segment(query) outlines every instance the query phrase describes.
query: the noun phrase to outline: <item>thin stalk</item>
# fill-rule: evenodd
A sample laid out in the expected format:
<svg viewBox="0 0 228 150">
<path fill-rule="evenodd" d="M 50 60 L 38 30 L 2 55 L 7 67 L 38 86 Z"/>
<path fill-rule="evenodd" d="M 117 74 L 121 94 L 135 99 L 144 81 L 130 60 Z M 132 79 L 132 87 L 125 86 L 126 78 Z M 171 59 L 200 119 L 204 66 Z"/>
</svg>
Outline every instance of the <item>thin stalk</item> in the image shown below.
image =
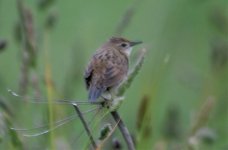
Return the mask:
<svg viewBox="0 0 228 150">
<path fill-rule="evenodd" d="M 79 111 L 79 106 L 78 108 L 77 104 L 73 104 L 73 106 L 75 109 L 84 127 L 87 133 L 92 144 L 94 150 L 98 149 L 97 148 L 97 145 L 95 141 L 89 128 L 84 118 L 83 117 L 83 116 L 80 110 Z"/>
<path fill-rule="evenodd" d="M 37 64 L 37 51 L 35 34 L 33 16 L 29 8 L 25 7 L 24 5 L 24 1 L 22 0 L 17 0 L 17 4 L 20 22 L 21 26 L 22 34 L 22 44 L 23 48 L 22 53 L 21 75 L 20 79 L 19 88 L 21 94 L 24 95 L 26 94 L 28 86 L 31 84 L 36 92 L 37 96 L 40 95 L 40 91 L 38 83 L 38 77 L 36 72 Z"/>
<path fill-rule="evenodd" d="M 118 122 L 118 126 L 127 144 L 128 148 L 128 150 L 135 150 L 135 147 L 131 136 L 127 128 L 119 115 L 117 111 L 112 111 L 111 113 L 113 117 L 116 122 L 117 124 Z"/>
<path fill-rule="evenodd" d="M 49 35 L 47 31 L 46 30 L 44 37 L 44 49 L 43 47 L 45 54 L 44 52 L 45 64 L 45 79 L 47 95 L 48 105 L 48 114 L 50 126 L 50 128 L 52 128 L 54 124 L 54 106 L 52 105 L 53 101 L 54 93 L 54 89 L 52 81 L 52 77 L 51 64 L 49 62 Z M 51 132 L 49 137 L 50 141 L 50 149 L 52 150 L 56 149 L 54 142 L 54 136 L 55 138 L 54 132 Z"/>
</svg>

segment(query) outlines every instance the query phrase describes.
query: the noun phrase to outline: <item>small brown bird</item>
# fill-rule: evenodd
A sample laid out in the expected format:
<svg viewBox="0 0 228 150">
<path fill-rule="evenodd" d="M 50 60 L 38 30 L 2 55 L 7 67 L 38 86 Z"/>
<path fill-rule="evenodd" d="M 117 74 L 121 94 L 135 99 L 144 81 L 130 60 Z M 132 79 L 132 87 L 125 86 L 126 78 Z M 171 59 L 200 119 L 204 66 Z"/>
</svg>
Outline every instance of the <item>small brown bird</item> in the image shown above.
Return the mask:
<svg viewBox="0 0 228 150">
<path fill-rule="evenodd" d="M 107 92 L 115 91 L 121 83 L 127 76 L 129 65 L 129 57 L 133 46 L 134 46 L 143 42 L 133 42 L 123 38 L 119 37 L 112 37 L 97 50 L 91 59 L 90 63 L 85 71 L 84 78 L 88 92 L 88 98 L 90 102 L 94 102 L 103 94 Z"/>
</svg>

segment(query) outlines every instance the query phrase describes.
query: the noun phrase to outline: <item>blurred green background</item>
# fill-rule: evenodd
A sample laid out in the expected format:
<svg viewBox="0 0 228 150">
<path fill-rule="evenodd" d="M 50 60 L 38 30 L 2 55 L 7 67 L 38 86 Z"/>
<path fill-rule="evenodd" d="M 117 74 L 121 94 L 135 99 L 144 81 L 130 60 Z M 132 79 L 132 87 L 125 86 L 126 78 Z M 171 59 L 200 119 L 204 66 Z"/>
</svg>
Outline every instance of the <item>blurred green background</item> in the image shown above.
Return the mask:
<svg viewBox="0 0 228 150">
<path fill-rule="evenodd" d="M 32 104 L 25 101 L 35 97 L 41 97 L 45 100 L 50 101 L 56 99 L 76 99 L 86 101 L 87 95 L 84 84 L 83 77 L 84 70 L 90 57 L 99 46 L 112 36 L 119 35 L 132 40 L 142 40 L 144 44 L 135 48 L 131 58 L 131 67 L 134 62 L 138 49 L 146 48 L 147 52 L 144 63 L 140 71 L 125 94 L 125 100 L 118 111 L 135 139 L 137 149 L 174 150 L 190 149 L 197 150 L 228 150 L 228 16 L 228 0 L 162 0 L 158 1 L 148 0 L 125 1 L 117 0 L 98 0 L 94 1 L 72 0 L 63 1 L 59 0 L 0 0 L 0 141 L 0 149 L 87 149 L 88 139 L 85 133 L 76 139 L 83 129 L 80 122 L 76 120 L 60 128 L 49 134 L 36 137 L 25 137 L 20 133 L 8 129 L 13 126 L 25 128 L 29 128 L 59 119 L 74 113 L 73 107 L 64 105 L 46 105 Z M 117 129 L 104 145 L 104 149 L 114 149 L 113 137 L 121 143 L 122 149 L 127 149 L 123 139 Z M 14 97 L 7 92 L 8 88 L 30 97 L 26 99 Z M 20 17 L 17 1 L 23 3 L 26 8 L 24 11 L 25 17 Z M 99 133 L 99 128 L 103 125 L 99 125 L 94 131 L 94 136 L 98 141 Z M 111 122 L 111 119 L 106 118 L 101 122 Z M 93 122 L 100 122 L 97 116 L 97 121 L 93 121 L 92 124 L 103 124 Z M 91 109 L 91 107 L 81 108 L 83 110 Z M 88 115 L 87 121 L 89 121 L 92 115 Z"/>
</svg>

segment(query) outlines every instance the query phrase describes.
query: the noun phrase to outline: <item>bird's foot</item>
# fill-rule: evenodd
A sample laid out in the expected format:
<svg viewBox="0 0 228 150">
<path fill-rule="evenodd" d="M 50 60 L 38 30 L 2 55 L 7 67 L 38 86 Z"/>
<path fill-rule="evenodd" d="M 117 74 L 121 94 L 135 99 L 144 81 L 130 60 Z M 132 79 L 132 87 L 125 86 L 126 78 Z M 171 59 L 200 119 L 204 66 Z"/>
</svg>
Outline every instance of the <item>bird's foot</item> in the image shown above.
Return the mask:
<svg viewBox="0 0 228 150">
<path fill-rule="evenodd" d="M 123 95 L 122 97 L 116 97 L 111 100 L 107 101 L 107 106 L 109 107 L 107 107 L 110 111 L 114 111 L 117 110 L 122 103 L 124 99 Z"/>
</svg>

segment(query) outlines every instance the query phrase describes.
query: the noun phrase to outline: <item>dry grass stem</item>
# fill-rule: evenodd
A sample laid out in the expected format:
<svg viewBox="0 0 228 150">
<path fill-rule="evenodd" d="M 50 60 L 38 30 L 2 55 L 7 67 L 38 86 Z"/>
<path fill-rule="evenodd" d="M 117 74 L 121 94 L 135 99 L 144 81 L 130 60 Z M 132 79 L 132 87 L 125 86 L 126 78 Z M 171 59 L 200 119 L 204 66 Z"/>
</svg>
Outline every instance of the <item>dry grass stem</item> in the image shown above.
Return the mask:
<svg viewBox="0 0 228 150">
<path fill-rule="evenodd" d="M 22 95 L 24 95 L 27 93 L 27 89 L 29 85 L 30 81 L 31 77 L 32 79 L 33 80 L 38 80 L 37 74 L 35 73 L 34 72 L 32 76 L 31 73 L 31 69 L 36 69 L 36 58 L 37 53 L 35 35 L 33 18 L 32 14 L 30 10 L 24 6 L 23 0 L 17 0 L 17 4 L 19 15 L 21 25 L 22 33 L 22 44 L 23 48 L 22 55 L 22 59 L 21 72 L 19 86 L 19 90 Z M 35 85 L 36 88 L 34 88 L 37 93 L 39 93 L 39 90 L 38 85 Z M 33 83 L 38 84 L 38 81 L 33 81 Z"/>
</svg>

